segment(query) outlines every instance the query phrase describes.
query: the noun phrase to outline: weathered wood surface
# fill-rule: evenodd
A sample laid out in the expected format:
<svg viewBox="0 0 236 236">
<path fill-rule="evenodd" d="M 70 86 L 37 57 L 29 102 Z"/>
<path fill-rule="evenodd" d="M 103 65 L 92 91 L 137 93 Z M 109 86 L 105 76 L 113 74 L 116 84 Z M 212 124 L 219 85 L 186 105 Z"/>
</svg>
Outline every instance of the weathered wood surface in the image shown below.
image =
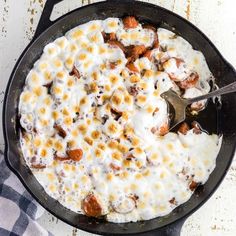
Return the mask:
<svg viewBox="0 0 236 236">
<path fill-rule="evenodd" d="M 236 16 L 235 11 L 236 5 L 236 1 L 229 0 L 150 0 L 149 2 L 162 6 L 179 14 L 189 20 L 201 29 L 213 42 L 228 61 L 236 68 Z M 7 81 L 17 58 L 33 36 L 35 28 L 43 8 L 45 0 L 0 0 L 0 96 L 0 106 L 2 107 L 4 92 Z M 236 194 L 236 161 L 234 161 L 228 173 L 221 186 L 206 204 L 189 218 L 185 223 L 181 233 L 182 236 L 236 236 L 236 208 L 235 204 Z M 46 212 L 39 220 L 40 225 L 41 224 L 57 236 L 76 235 L 92 235 L 82 231 L 76 230 L 57 219 L 50 214 Z M 52 16 L 53 19 L 75 8 L 95 1 L 84 0 L 80 1 L 76 0 L 65 1 L 57 5 L 54 10 Z M 0 139 L 0 148 L 3 149 L 4 145 L 2 134 L 2 128 L 1 126 Z"/>
</svg>

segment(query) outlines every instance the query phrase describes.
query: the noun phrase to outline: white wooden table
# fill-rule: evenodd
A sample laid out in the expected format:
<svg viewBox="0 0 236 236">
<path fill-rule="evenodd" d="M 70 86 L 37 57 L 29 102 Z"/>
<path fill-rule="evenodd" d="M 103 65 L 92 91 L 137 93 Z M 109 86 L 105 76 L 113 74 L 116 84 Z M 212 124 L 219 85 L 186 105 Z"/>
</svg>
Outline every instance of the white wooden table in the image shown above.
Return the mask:
<svg viewBox="0 0 236 236">
<path fill-rule="evenodd" d="M 226 59 L 236 67 L 236 13 L 235 15 L 236 4 L 236 0 L 150 0 L 148 1 L 157 4 L 177 13 L 191 21 L 203 31 L 213 42 L 218 48 Z M 0 106 L 2 107 L 5 87 L 16 60 L 31 39 L 46 0 L 0 0 Z M 186 221 L 181 232 L 182 236 L 236 236 L 236 206 L 235 202 L 236 196 L 236 157 L 226 177 L 221 185 L 209 201 Z M 53 217 L 50 213 L 45 212 L 43 216 L 37 221 L 56 236 L 79 235 L 92 235 L 82 231 L 74 229 L 70 226 Z M 56 6 L 52 15 L 52 20 L 63 14 L 75 8 L 96 1 L 78 0 L 66 0 Z M 2 132 L 2 127 L 0 127 L 0 148 L 4 149 L 4 144 Z"/>
</svg>

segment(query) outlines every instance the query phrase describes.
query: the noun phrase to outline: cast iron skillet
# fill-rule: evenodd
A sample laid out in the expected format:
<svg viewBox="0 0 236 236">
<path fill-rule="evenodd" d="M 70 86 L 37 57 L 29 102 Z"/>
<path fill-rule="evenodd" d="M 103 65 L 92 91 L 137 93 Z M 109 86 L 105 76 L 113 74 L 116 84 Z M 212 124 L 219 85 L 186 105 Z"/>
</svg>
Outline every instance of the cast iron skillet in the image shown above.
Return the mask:
<svg viewBox="0 0 236 236">
<path fill-rule="evenodd" d="M 104 19 L 108 17 L 122 17 L 126 15 L 132 15 L 137 16 L 140 21 L 151 22 L 149 23 L 169 29 L 179 34 L 189 41 L 194 47 L 194 48 L 203 52 L 207 60 L 208 65 L 216 78 L 217 84 L 221 87 L 234 81 L 236 77 L 236 73 L 232 66 L 226 61 L 208 38 L 193 25 L 179 16 L 165 9 L 151 4 L 129 0 L 118 1 L 118 0 L 97 3 L 77 9 L 61 17 L 53 23 L 49 20 L 54 5 L 62 0 L 51 1 L 47 0 L 46 4 L 33 40 L 24 51 L 17 62 L 9 80 L 6 91 L 5 96 L 3 112 L 3 126 L 5 142 L 5 158 L 9 167 L 19 178 L 27 189 L 41 205 L 57 217 L 67 223 L 80 229 L 94 233 L 106 235 L 122 235 L 129 234 L 152 235 L 179 235 L 182 226 L 186 218 L 195 211 L 209 198 L 219 185 L 229 167 L 234 154 L 236 139 L 236 94 L 234 93 L 222 97 L 222 107 L 209 103 L 207 109 L 203 111 L 197 119 L 206 131 L 223 133 L 223 139 L 222 146 L 217 159 L 216 167 L 206 184 L 197 188 L 190 200 L 173 211 L 169 215 L 142 222 L 134 223 L 115 224 L 77 214 L 65 208 L 52 198 L 48 196 L 32 174 L 30 170 L 26 165 L 19 144 L 19 129 L 17 111 L 19 96 L 22 90 L 26 76 L 32 67 L 34 62 L 39 58 L 45 45 L 63 34 L 70 29 L 80 24 L 96 19 Z"/>
</svg>

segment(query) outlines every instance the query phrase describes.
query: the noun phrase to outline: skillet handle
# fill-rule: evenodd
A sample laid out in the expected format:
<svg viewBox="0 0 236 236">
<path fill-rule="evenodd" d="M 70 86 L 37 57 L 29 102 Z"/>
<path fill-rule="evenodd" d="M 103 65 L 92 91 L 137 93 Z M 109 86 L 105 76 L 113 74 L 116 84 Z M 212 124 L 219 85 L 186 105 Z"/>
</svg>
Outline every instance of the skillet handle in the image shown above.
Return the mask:
<svg viewBox="0 0 236 236">
<path fill-rule="evenodd" d="M 50 19 L 50 17 L 52 12 L 55 5 L 64 0 L 47 0 L 44 7 L 43 11 L 38 24 L 34 35 L 33 40 L 34 40 L 45 30 L 54 23 Z"/>
</svg>

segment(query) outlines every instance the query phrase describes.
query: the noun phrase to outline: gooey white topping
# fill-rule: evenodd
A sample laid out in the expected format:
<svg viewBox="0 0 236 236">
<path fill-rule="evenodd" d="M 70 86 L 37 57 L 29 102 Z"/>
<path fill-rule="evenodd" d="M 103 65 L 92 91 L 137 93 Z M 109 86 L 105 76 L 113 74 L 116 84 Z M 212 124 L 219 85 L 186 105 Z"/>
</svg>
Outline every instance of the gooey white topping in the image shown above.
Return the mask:
<svg viewBox="0 0 236 236">
<path fill-rule="evenodd" d="M 118 222 L 125 222 L 143 220 L 165 215 L 172 211 L 175 207 L 187 201 L 193 193 L 189 187 L 193 181 L 197 183 L 205 183 L 215 166 L 215 162 L 220 146 L 218 136 L 204 133 L 196 134 L 191 130 L 185 135 L 181 134 L 169 133 L 164 136 L 159 136 L 160 132 L 168 123 L 167 103 L 159 95 L 171 88 L 180 93 L 177 83 L 185 80 L 193 71 L 198 73 L 199 79 L 194 87 L 186 89 L 183 96 L 188 98 L 207 93 L 210 88 L 208 82 L 212 77 L 202 53 L 194 50 L 188 42 L 180 37 L 175 37 L 173 33 L 160 27 L 157 31 L 160 47 L 152 50 L 150 61 L 147 57 L 141 57 L 135 60 L 134 64 L 139 72 L 132 72 L 126 67 L 127 59 L 123 51 L 119 48 L 105 43 L 102 33 L 115 33 L 118 40 L 126 46 L 135 45 L 143 45 L 151 48 L 156 33 L 152 30 L 145 28 L 140 24 L 134 29 L 125 29 L 121 20 L 117 18 L 108 18 L 102 21 L 96 20 L 79 26 L 67 32 L 65 36 L 59 38 L 45 46 L 43 53 L 26 78 L 24 90 L 21 94 L 19 105 L 20 123 L 25 131 L 21 136 L 22 152 L 27 163 L 36 177 L 47 193 L 69 209 L 84 214 L 83 200 L 91 193 L 99 199 L 102 214 L 106 214 L 107 221 Z M 82 149 L 82 157 L 79 161 L 68 159 L 68 150 Z M 71 74 L 74 65 L 80 75 L 80 79 Z M 157 63 L 161 63 L 163 68 L 160 72 Z M 182 60 L 178 65 L 175 57 Z M 57 131 L 59 126 L 65 133 Z M 111 63 L 115 63 L 113 69 Z"/>
</svg>

